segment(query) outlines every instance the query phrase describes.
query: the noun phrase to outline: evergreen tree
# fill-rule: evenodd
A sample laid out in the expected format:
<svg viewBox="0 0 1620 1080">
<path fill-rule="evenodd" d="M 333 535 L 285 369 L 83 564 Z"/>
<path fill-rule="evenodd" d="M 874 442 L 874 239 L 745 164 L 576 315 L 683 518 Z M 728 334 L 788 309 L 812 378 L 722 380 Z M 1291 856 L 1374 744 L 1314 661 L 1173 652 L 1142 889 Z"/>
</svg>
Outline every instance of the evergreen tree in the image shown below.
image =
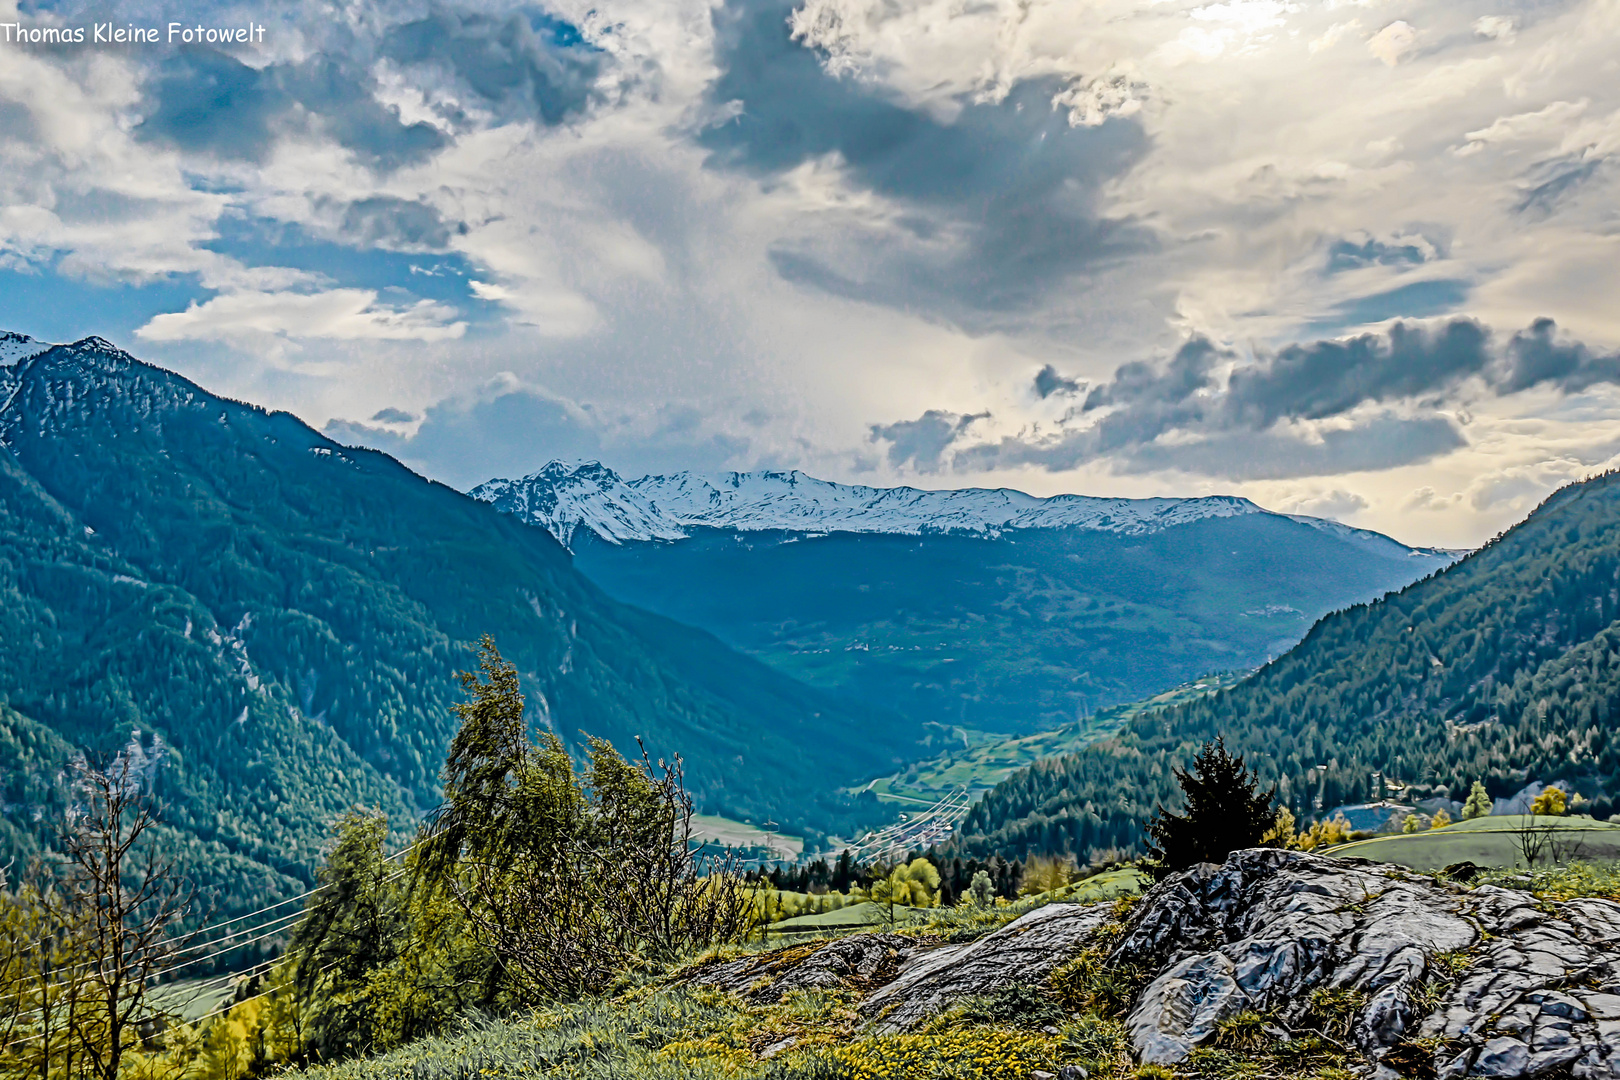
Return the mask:
<svg viewBox="0 0 1620 1080">
<path fill-rule="evenodd" d="M 1461 814 L 1463 820 L 1470 820 L 1489 815 L 1492 807 L 1492 801 L 1487 793 L 1483 781 L 1475 780 L 1472 785 L 1470 792 L 1464 804 Z"/>
<path fill-rule="evenodd" d="M 1174 814 L 1161 805 L 1148 828 L 1149 854 L 1158 877 L 1203 862 L 1222 862 L 1232 850 L 1258 845 L 1277 823 L 1277 811 L 1273 806 L 1275 788 L 1259 793 L 1257 779 L 1245 766 L 1243 758 L 1228 753 L 1220 736 L 1203 747 L 1188 770 L 1177 768 L 1174 775 L 1184 794 L 1185 811 Z"/>
</svg>

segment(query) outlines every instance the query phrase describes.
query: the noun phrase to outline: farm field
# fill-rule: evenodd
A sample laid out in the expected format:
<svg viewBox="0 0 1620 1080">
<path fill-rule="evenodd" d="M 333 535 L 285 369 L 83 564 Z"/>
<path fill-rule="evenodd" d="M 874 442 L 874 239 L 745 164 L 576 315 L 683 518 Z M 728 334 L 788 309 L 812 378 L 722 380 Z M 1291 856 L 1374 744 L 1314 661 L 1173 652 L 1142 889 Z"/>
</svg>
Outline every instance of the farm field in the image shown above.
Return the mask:
<svg viewBox="0 0 1620 1080">
<path fill-rule="evenodd" d="M 803 837 L 767 831 L 751 824 L 716 815 L 693 814 L 693 839 L 737 848 L 768 849 L 785 858 L 796 859 L 802 854 L 804 847 Z"/>
<path fill-rule="evenodd" d="M 1465 821 L 1437 830 L 1372 838 L 1338 846 L 1325 853 L 1339 857 L 1356 857 L 1402 865 L 1418 871 L 1433 871 L 1465 860 L 1484 867 L 1508 868 L 1524 866 L 1518 831 L 1527 819 L 1521 815 L 1500 815 Z M 1540 817 L 1535 820 L 1538 826 L 1555 826 L 1554 840 L 1558 847 L 1574 847 L 1572 854 L 1561 861 L 1609 861 L 1620 859 L 1620 825 L 1581 817 L 1559 818 Z"/>
</svg>

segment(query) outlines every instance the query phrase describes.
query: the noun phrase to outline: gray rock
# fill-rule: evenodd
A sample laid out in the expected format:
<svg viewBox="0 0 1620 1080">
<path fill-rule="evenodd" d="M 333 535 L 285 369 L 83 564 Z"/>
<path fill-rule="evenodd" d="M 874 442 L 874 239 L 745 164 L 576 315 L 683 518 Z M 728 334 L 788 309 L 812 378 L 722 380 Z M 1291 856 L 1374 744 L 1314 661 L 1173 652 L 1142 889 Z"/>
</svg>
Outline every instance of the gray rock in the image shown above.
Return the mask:
<svg viewBox="0 0 1620 1080">
<path fill-rule="evenodd" d="M 895 979 L 869 996 L 862 1006 L 863 1013 L 878 1020 L 878 1030 L 889 1032 L 907 1030 L 961 998 L 993 992 L 1015 983 L 1039 986 L 1055 967 L 1072 957 L 1110 916 L 1111 904 L 1082 905 L 1058 903 L 1033 910 L 993 933 L 968 944 L 940 946 L 913 956 L 904 963 Z"/>
<path fill-rule="evenodd" d="M 1267 1014 L 1288 1025 L 1309 1023 L 1313 994 L 1323 990 L 1355 990 L 1363 1000 L 1353 1026 L 1353 1040 L 1372 1062 L 1413 1037 L 1436 1036 L 1445 1041 L 1434 1066 L 1439 1075 L 1530 1078 L 1560 1074 L 1620 1078 L 1620 906 L 1603 900 L 1577 900 L 1548 911 L 1522 893 L 1486 886 L 1470 891 L 1390 866 L 1268 849 L 1234 852 L 1223 866 L 1203 865 L 1159 883 L 1144 899 L 1109 960 L 1159 969 L 1126 1017 L 1134 1048 L 1143 1061 L 1173 1065 L 1213 1035 L 1222 1020 L 1248 1009 Z M 1438 954 L 1466 954 L 1470 964 L 1455 981 L 1437 961 Z M 1414 1015 L 1419 988 L 1439 999 L 1432 1012 Z"/>
<path fill-rule="evenodd" d="M 897 975 L 903 962 L 931 943 L 911 937 L 884 933 L 856 934 L 814 947 L 799 946 L 699 968 L 685 979 L 691 985 L 716 987 L 756 1001 L 775 1002 L 790 990 L 874 989 Z"/>
</svg>

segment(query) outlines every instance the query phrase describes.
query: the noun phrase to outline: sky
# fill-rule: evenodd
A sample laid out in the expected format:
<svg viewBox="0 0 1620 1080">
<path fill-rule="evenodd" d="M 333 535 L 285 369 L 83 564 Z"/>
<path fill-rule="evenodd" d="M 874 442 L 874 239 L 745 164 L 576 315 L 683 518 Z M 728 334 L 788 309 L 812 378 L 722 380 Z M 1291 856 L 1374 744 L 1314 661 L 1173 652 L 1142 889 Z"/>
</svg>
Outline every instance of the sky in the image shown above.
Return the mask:
<svg viewBox="0 0 1620 1080">
<path fill-rule="evenodd" d="M 1559 485 L 1620 464 L 1620 1 L 1606 0 L 561 0 L 551 3 L 278 2 L 255 5 L 1 1 L 0 86 L 0 327 L 59 342 L 97 334 L 226 395 L 289 410 L 341 441 L 377 447 L 460 489 L 563 459 L 599 459 L 623 474 L 794 467 L 833 481 L 1123 496 L 1244 495 L 1268 508 L 1333 517 L 1414 543 L 1470 547 L 1511 525 Z M 251 42 L 170 44 L 169 27 L 258 28 Z M 153 43 L 96 44 L 95 25 L 157 29 Z M 78 28 L 86 42 L 33 43 L 43 30 Z"/>
</svg>

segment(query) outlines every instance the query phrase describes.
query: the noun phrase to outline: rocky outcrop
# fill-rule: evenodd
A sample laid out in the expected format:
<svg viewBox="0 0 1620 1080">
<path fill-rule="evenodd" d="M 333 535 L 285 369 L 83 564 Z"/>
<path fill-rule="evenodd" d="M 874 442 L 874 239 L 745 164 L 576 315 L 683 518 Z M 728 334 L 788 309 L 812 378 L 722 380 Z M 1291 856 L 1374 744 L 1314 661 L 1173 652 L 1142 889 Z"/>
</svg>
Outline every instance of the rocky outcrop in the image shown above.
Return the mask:
<svg viewBox="0 0 1620 1080">
<path fill-rule="evenodd" d="M 1385 865 L 1267 849 L 1235 852 L 1223 866 L 1203 865 L 1161 883 L 1148 892 L 1109 961 L 1142 966 L 1155 973 L 1130 1010 L 1126 1023 L 1142 1060 L 1171 1065 L 1213 1034 L 1220 1021 L 1244 1011 L 1260 1012 L 1284 1029 L 1319 1025 L 1324 991 L 1352 1004 L 1351 1038 L 1375 1064 L 1398 1059 L 1407 1071 L 1417 1048 L 1429 1054 L 1439 1077 L 1620 1077 L 1620 905 L 1598 899 L 1544 905 L 1524 893 L 1485 886 L 1469 890 Z"/>
<path fill-rule="evenodd" d="M 1172 1066 L 1217 1035 L 1224 1020 L 1253 1012 L 1277 1039 L 1317 1031 L 1358 1050 L 1374 1076 L 1481 1077 L 1519 1080 L 1620 1078 L 1620 904 L 1592 898 L 1557 904 L 1491 885 L 1470 888 L 1384 864 L 1270 849 L 1250 849 L 1168 878 L 1144 895 L 1121 927 L 1111 905 L 1051 904 L 969 944 L 948 944 L 895 934 L 866 934 L 703 968 L 690 981 L 773 1001 L 792 988 L 855 988 L 866 995 L 860 1009 L 880 1032 L 909 1029 L 961 999 L 1018 984 L 1043 987 L 1054 968 L 1089 946 L 1106 950 L 1106 965 L 1137 977 L 1125 1020 L 1135 1052 L 1145 1062 Z"/>
<path fill-rule="evenodd" d="M 903 962 L 935 943 L 931 940 L 886 933 L 862 933 L 826 943 L 814 943 L 702 967 L 686 976 L 687 984 L 722 989 L 754 1001 L 775 1002 L 790 991 L 851 989 L 865 991 L 886 985 L 897 976 Z"/>
<path fill-rule="evenodd" d="M 1040 986 L 1054 968 L 1078 951 L 1109 918 L 1111 904 L 1054 904 L 1031 911 L 993 933 L 967 944 L 941 946 L 920 953 L 902 966 L 896 978 L 869 996 L 861 1007 L 865 1014 L 878 1019 L 878 1030 L 895 1031 L 910 1028 L 964 997 L 991 993 L 1017 982 Z"/>
</svg>

